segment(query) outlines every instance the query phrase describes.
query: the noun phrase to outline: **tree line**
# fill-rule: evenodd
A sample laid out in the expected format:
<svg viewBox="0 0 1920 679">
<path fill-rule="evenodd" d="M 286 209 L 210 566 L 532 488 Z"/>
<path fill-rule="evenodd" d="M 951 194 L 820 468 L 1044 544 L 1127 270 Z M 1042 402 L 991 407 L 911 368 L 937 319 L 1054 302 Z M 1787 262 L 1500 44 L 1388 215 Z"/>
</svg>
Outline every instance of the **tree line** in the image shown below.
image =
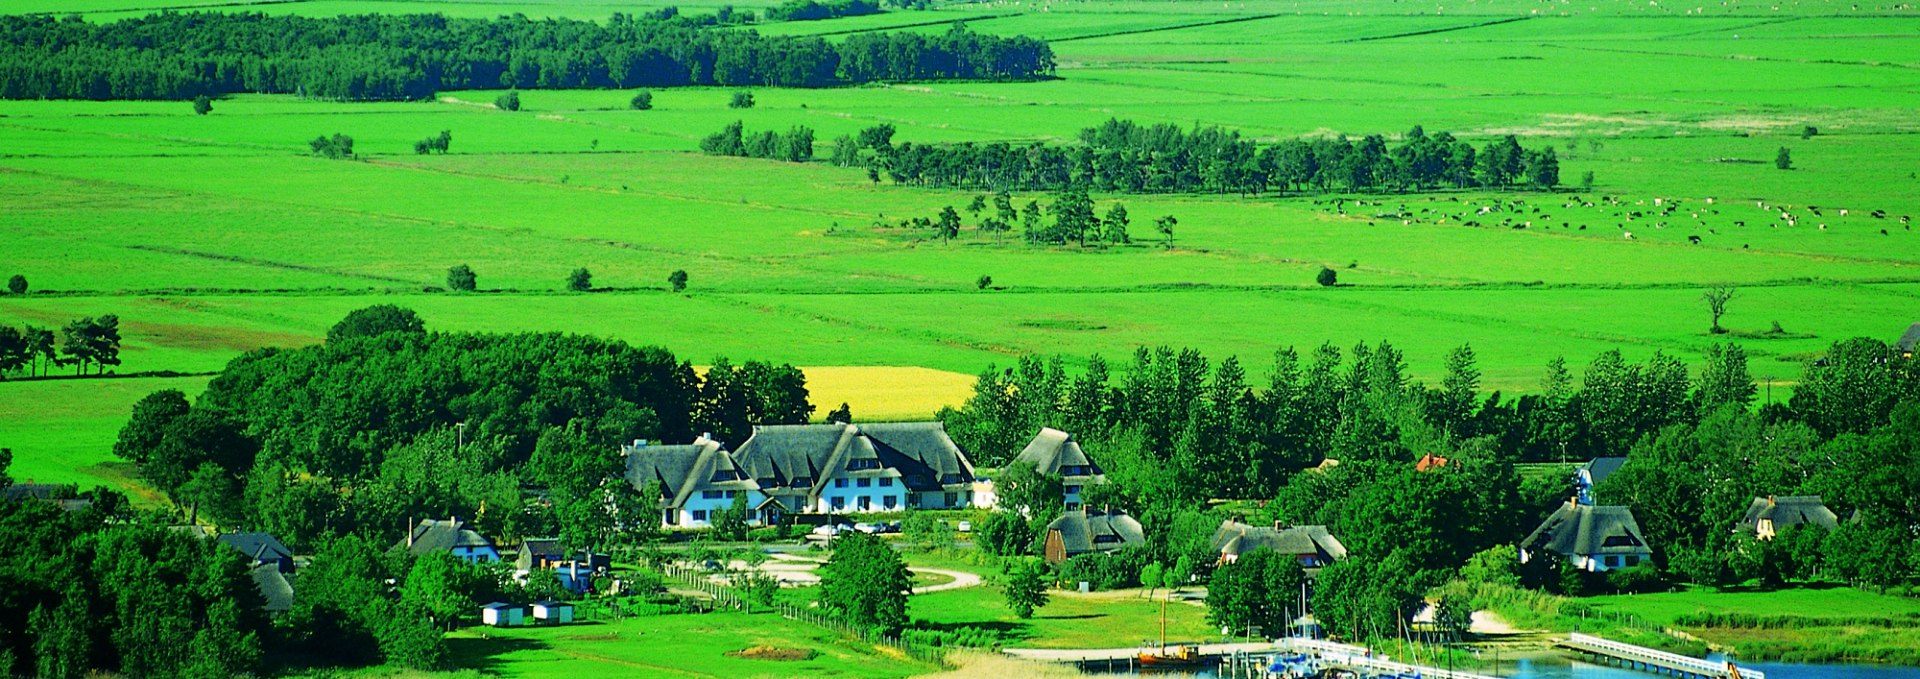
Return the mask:
<svg viewBox="0 0 1920 679">
<path fill-rule="evenodd" d="M 823 3 L 816 0 L 789 0 L 784 3 L 766 10 L 765 15 L 771 21 L 805 21 L 874 14 L 882 12 L 880 3 L 870 0 L 831 0 Z"/>
<path fill-rule="evenodd" d="M 86 317 L 73 320 L 61 328 L 57 348 L 54 331 L 30 325 L 19 328 L 0 325 L 0 380 L 7 375 L 24 372 L 26 376 L 49 375 L 54 367 L 74 366 L 78 375 L 85 375 L 90 367 L 98 374 L 103 374 L 108 367 L 120 365 L 119 353 L 120 347 L 119 320 L 116 315 L 108 314 L 97 317 Z"/>
<path fill-rule="evenodd" d="M 815 132 L 812 128 L 803 125 L 791 127 L 784 135 L 768 130 L 749 136 L 744 134 L 742 121 L 734 121 L 721 131 L 703 138 L 699 145 L 704 154 L 778 160 L 800 163 L 810 162 L 813 157 Z"/>
<path fill-rule="evenodd" d="M 1235 193 L 1355 191 L 1420 191 L 1448 188 L 1484 187 L 1550 189 L 1559 185 L 1558 158 L 1550 145 L 1528 150 L 1512 134 L 1476 147 L 1445 132 L 1430 135 L 1416 125 L 1394 146 L 1382 135 L 1368 135 L 1356 142 L 1344 136 L 1286 140 L 1264 146 L 1236 132 L 1211 126 L 1185 130 L 1173 124 L 1142 125 L 1112 118 L 1100 126 L 1082 129 L 1077 146 L 1035 142 L 1022 146 L 1005 142 L 941 144 L 892 143 L 893 126 L 881 125 L 835 139 L 834 163 L 846 167 L 866 166 L 875 183 L 883 176 L 896 184 L 980 190 L 1058 191 L 1076 189 L 1129 193 Z"/>
<path fill-rule="evenodd" d="M 1757 389 L 1738 344 L 1712 346 L 1698 375 L 1662 352 L 1632 363 L 1613 350 L 1593 358 L 1577 382 L 1562 359 L 1549 362 L 1540 392 L 1514 399 L 1480 391 L 1472 350 L 1464 346 L 1451 352 L 1438 385 L 1410 380 L 1400 352 L 1385 342 L 1344 351 L 1326 345 L 1303 357 L 1290 348 L 1279 351 L 1266 386 L 1252 385 L 1235 357 L 1213 362 L 1196 350 L 1141 349 L 1118 376 L 1098 355 L 1071 376 L 1061 359 L 1024 358 L 1011 368 L 984 371 L 966 405 L 940 414 L 952 434 L 985 468 L 1003 464 L 1043 425 L 1073 432 L 1106 471 L 1110 483 L 1085 489 L 1088 504 L 1125 507 L 1146 524 L 1149 543 L 1075 568 L 1119 573 L 1123 584 L 1148 567 L 1182 569 L 1214 561 L 1210 535 L 1227 513 L 1207 508 L 1212 499 L 1263 500 L 1250 522 L 1327 525 L 1352 555 L 1319 572 L 1310 603 L 1328 629 L 1351 639 L 1395 636 L 1434 589 L 1463 571 L 1508 573 L 1515 582 L 1576 592 L 1596 586 L 1591 576 L 1564 577 L 1552 556 L 1519 567 L 1513 545 L 1573 493 L 1571 479 L 1553 475 L 1520 478 L 1514 463 L 1625 455 L 1629 462 L 1597 491 L 1601 502 L 1630 505 L 1655 553 L 1654 563 L 1599 584 L 1625 590 L 1672 579 L 1721 585 L 1758 577 L 1775 582 L 1816 572 L 1882 588 L 1908 579 L 1920 559 L 1910 528 L 1920 524 L 1920 483 L 1904 471 L 1920 461 L 1920 366 L 1875 339 L 1837 341 L 1820 360 L 1810 362 L 1791 401 L 1756 406 Z M 1839 531 L 1791 530 L 1768 546 L 1736 539 L 1730 528 L 1753 497 L 1819 493 L 1846 520 Z M 1001 511 L 981 523 L 975 541 L 989 553 L 1028 554 L 1055 512 L 1038 512 L 1031 522 L 1015 511 Z M 1016 464 L 995 478 L 1004 505 L 1044 507 L 1057 502 L 1059 484 Z M 1229 565 L 1216 623 L 1269 616 L 1276 603 L 1234 588 Z M 1422 471 L 1413 463 L 1427 453 L 1448 459 L 1439 469 Z"/>
<path fill-rule="evenodd" d="M 940 79 L 1026 80 L 1051 76 L 1055 64 L 1050 47 L 1038 38 L 978 35 L 957 24 L 944 34 L 862 33 L 833 44 L 816 37 L 767 37 L 750 30 L 716 30 L 714 17 L 686 17 L 664 12 L 645 17 L 617 14 L 604 23 L 563 19 L 535 20 L 519 15 L 487 19 L 451 18 L 436 14 L 316 17 L 164 12 L 106 23 L 38 16 L 0 16 L 0 99 L 183 99 L 239 93 L 286 93 L 335 100 L 419 100 L 444 90 L 505 88 L 536 89 L 660 87 L 690 85 L 822 87 L 871 82 Z"/>
</svg>

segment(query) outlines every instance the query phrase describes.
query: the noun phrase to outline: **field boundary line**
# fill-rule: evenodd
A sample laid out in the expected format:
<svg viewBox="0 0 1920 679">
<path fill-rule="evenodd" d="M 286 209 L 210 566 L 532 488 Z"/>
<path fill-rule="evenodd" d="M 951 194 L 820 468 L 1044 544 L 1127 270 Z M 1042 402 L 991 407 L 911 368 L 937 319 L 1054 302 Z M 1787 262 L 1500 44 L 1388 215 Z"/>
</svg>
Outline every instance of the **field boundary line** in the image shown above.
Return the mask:
<svg viewBox="0 0 1920 679">
<path fill-rule="evenodd" d="M 1351 38 L 1333 41 L 1337 44 L 1344 43 L 1354 43 L 1438 34 L 1493 26 L 1524 21 L 1533 18 L 1528 16 L 1519 16 L 1487 21 L 1465 25 L 1459 25 L 1450 27 L 1378 36 Z"/>
<path fill-rule="evenodd" d="M 265 267 L 291 270 L 411 285 L 422 285 L 420 281 L 411 280 L 381 275 L 335 270 L 263 259 L 190 250 L 165 246 L 135 244 L 123 246 L 135 250 L 200 258 Z"/>
<path fill-rule="evenodd" d="M 1007 12 L 1003 13 L 990 14 L 943 20 L 925 21 L 903 24 L 815 33 L 793 34 L 793 37 L 820 37 L 846 35 L 901 29 L 954 24 L 975 21 L 984 21 L 1021 16 L 1024 12 Z M 755 24 L 744 26 L 750 28 L 761 26 L 795 22 L 787 21 L 768 24 Z"/>
<path fill-rule="evenodd" d="M 1048 43 L 1053 43 L 1140 34 L 1224 25 L 1299 15 L 1287 13 L 1270 13 L 1261 15 L 1237 17 L 1212 21 L 1198 22 L 1161 27 L 1123 30 L 1104 33 L 1048 39 Z"/>
</svg>

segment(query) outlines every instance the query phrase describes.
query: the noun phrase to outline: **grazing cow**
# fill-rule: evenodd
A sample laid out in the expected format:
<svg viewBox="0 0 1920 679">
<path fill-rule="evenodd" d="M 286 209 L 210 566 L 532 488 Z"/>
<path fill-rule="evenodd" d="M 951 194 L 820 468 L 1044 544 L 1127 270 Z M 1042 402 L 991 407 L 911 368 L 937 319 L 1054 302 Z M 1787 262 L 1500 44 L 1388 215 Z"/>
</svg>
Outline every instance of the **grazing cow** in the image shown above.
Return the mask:
<svg viewBox="0 0 1920 679">
<path fill-rule="evenodd" d="M 1747 224 L 1742 220 L 1738 220 L 1734 222 L 1734 226 L 1743 227 Z"/>
<path fill-rule="evenodd" d="M 1634 240 L 1634 234 L 1631 232 L 1624 232 L 1624 239 L 1629 241 Z"/>
<path fill-rule="evenodd" d="M 1887 230 L 1885 229 L 1881 229 L 1880 234 L 1884 236 L 1888 236 L 1889 234 Z"/>
<path fill-rule="evenodd" d="M 1847 216 L 1849 213 L 1848 209 L 1843 208 L 1839 210 L 1839 215 L 1843 217 Z"/>
<path fill-rule="evenodd" d="M 1688 239 L 1691 244 L 1698 245 L 1700 244 L 1702 239 L 1696 235 L 1689 235 Z"/>
</svg>

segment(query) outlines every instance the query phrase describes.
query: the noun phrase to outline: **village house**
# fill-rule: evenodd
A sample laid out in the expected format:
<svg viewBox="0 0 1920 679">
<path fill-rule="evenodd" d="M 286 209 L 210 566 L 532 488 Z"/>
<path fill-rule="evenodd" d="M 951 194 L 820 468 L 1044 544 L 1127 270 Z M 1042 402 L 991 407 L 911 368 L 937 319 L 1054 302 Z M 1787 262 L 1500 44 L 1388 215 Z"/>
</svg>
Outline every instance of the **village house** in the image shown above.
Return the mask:
<svg viewBox="0 0 1920 679">
<path fill-rule="evenodd" d="M 1083 508 L 1083 493 L 1089 486 L 1107 483 L 1104 471 L 1091 460 L 1071 434 L 1051 428 L 1042 428 L 1029 444 L 1014 459 L 1013 464 L 1030 464 L 1042 476 L 1056 476 L 1061 477 L 1066 510 L 1071 511 Z"/>
<path fill-rule="evenodd" d="M 51 503 L 66 511 L 73 512 L 92 508 L 92 501 L 79 497 L 77 485 L 68 484 L 52 484 L 16 483 L 0 488 L 0 500 L 13 502 L 38 501 Z"/>
<path fill-rule="evenodd" d="M 1443 457 L 1430 453 L 1426 453 L 1415 464 L 1415 470 L 1418 472 L 1426 472 L 1438 469 L 1444 468 L 1452 461 L 1448 458 Z"/>
<path fill-rule="evenodd" d="M 503 602 L 495 602 L 481 606 L 482 624 L 499 627 L 524 626 L 527 614 L 527 607 Z"/>
<path fill-rule="evenodd" d="M 515 560 L 516 577 L 523 578 L 537 570 L 547 570 L 555 572 L 562 586 L 572 592 L 583 593 L 591 589 L 591 579 L 594 574 L 604 572 L 612 566 L 610 554 L 588 553 L 570 553 L 558 538 L 528 538 L 523 541 Z"/>
<path fill-rule="evenodd" d="M 1596 572 L 1632 567 L 1651 559 L 1651 552 L 1636 521 L 1629 508 L 1622 506 L 1598 506 L 1579 504 L 1570 498 L 1519 544 L 1520 563 L 1527 563 L 1544 551 L 1560 555 L 1580 570 Z"/>
<path fill-rule="evenodd" d="M 1598 457 L 1580 466 L 1575 473 L 1576 500 L 1580 505 L 1594 505 L 1592 490 L 1608 477 L 1619 470 L 1627 461 L 1627 457 Z"/>
<path fill-rule="evenodd" d="M 1048 525 L 1045 534 L 1043 552 L 1047 563 L 1058 564 L 1078 555 L 1092 553 L 1110 553 L 1128 546 L 1144 545 L 1146 541 L 1141 524 L 1122 510 L 1082 510 L 1065 512 Z"/>
<path fill-rule="evenodd" d="M 787 515 L 963 508 L 973 505 L 975 474 L 966 454 L 953 442 L 939 422 L 901 423 L 779 425 L 755 426 L 749 439 L 731 452 L 705 435 L 690 446 L 649 446 L 642 442 L 625 447 L 629 480 L 637 489 L 656 479 L 663 486 L 662 518 L 667 527 L 710 527 L 717 512 L 730 506 L 737 495 L 745 494 L 751 511 L 749 524 L 776 525 Z"/>
<path fill-rule="evenodd" d="M 1764 540 L 1772 540 L 1779 531 L 1792 526 L 1805 525 L 1814 525 L 1830 530 L 1838 528 L 1837 515 L 1825 506 L 1821 496 L 1769 496 L 1754 498 L 1743 517 L 1734 527 L 1734 532 Z"/>
<path fill-rule="evenodd" d="M 1232 564 L 1240 555 L 1263 547 L 1295 560 L 1311 573 L 1347 556 L 1347 549 L 1322 525 L 1287 526 L 1277 522 L 1270 526 L 1254 526 L 1227 518 L 1212 537 L 1211 544 L 1220 555 L 1216 565 Z"/>
<path fill-rule="evenodd" d="M 467 524 L 455 517 L 444 520 L 424 519 L 415 524 L 399 546 L 404 546 L 409 553 L 417 557 L 438 551 L 449 553 L 455 557 L 470 563 L 484 563 L 498 561 L 502 558 L 492 542 L 478 533 L 467 528 Z"/>
<path fill-rule="evenodd" d="M 291 577 L 297 566 L 290 550 L 269 533 L 230 533 L 217 536 L 217 541 L 241 553 L 248 559 L 250 574 L 264 599 L 263 609 L 272 615 L 292 609 L 294 593 Z"/>
</svg>

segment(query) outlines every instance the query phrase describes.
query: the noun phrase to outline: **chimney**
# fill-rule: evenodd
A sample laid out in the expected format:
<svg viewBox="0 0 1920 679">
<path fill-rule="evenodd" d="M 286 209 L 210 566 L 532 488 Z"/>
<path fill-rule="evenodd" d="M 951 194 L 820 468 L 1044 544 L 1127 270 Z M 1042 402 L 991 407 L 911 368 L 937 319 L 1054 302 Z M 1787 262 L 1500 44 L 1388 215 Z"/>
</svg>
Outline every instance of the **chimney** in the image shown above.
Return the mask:
<svg viewBox="0 0 1920 679">
<path fill-rule="evenodd" d="M 415 533 L 416 532 L 414 519 L 410 516 L 406 527 L 407 535 L 407 545 L 410 550 L 413 545 Z"/>
<path fill-rule="evenodd" d="M 1282 530 L 1285 528 L 1282 521 L 1276 520 L 1273 523 L 1273 529 L 1277 531 Z"/>
<path fill-rule="evenodd" d="M 1768 506 L 1771 507 L 1777 505 L 1775 496 L 1770 494 L 1768 497 Z"/>
</svg>

